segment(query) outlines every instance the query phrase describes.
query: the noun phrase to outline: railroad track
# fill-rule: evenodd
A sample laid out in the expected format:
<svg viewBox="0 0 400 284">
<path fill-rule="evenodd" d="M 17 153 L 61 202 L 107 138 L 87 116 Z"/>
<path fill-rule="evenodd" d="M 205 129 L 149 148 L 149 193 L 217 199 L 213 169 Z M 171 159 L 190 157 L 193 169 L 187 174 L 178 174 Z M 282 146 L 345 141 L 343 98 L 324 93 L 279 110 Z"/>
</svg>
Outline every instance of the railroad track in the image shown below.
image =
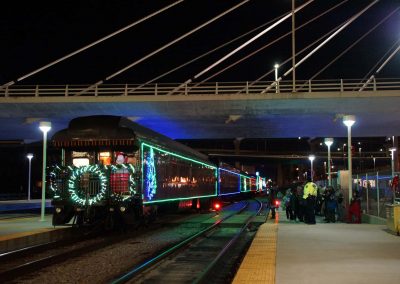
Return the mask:
<svg viewBox="0 0 400 284">
<path fill-rule="evenodd" d="M 225 279 L 222 274 L 227 274 L 231 273 L 230 269 L 225 269 L 231 265 L 227 265 L 225 256 L 232 253 L 237 256 L 241 254 L 233 248 L 233 244 L 237 244 L 248 228 L 255 216 L 258 215 L 263 208 L 262 202 L 258 201 L 242 203 L 243 206 L 233 213 L 225 216 L 220 220 L 180 242 L 155 254 L 144 262 L 134 267 L 127 272 L 114 278 L 113 283 L 160 283 L 164 282 L 193 283 L 210 283 L 210 277 L 214 277 L 212 282 L 217 282 L 216 277 Z M 241 224 L 239 228 L 229 226 L 228 222 L 234 215 L 241 220 Z M 228 259 L 235 261 L 230 255 Z M 239 247 L 244 248 L 243 244 Z M 239 218 L 238 215 L 244 216 Z"/>
<path fill-rule="evenodd" d="M 13 280 L 22 275 L 26 275 L 30 273 L 39 271 L 44 267 L 57 264 L 81 256 L 88 254 L 106 247 L 126 241 L 133 237 L 137 237 L 150 231 L 155 230 L 165 225 L 165 221 L 161 218 L 160 222 L 136 230 L 121 234 L 120 232 L 105 233 L 101 231 L 94 231 L 84 232 L 78 231 L 79 235 L 74 238 L 66 240 L 51 242 L 24 248 L 18 250 L 0 254 L 0 278 L 4 281 Z M 185 215 L 184 219 L 180 217 L 181 221 L 189 217 Z M 171 216 L 164 219 L 170 220 Z M 179 220 L 179 217 L 174 218 Z M 174 223 L 172 226 L 176 226 Z"/>
</svg>

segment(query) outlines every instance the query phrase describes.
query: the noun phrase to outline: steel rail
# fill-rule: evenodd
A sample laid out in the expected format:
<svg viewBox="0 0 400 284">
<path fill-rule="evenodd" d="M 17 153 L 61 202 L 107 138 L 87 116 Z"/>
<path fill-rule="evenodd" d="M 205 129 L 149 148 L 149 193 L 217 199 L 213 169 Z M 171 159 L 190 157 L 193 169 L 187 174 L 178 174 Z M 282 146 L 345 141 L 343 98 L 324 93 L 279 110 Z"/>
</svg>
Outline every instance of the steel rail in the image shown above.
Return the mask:
<svg viewBox="0 0 400 284">
<path fill-rule="evenodd" d="M 223 248 L 218 254 L 209 264 L 206 268 L 193 282 L 194 283 L 206 283 L 205 279 L 209 276 L 211 272 L 222 258 L 237 241 L 244 231 L 249 227 L 255 216 L 259 215 L 261 211 L 263 208 L 263 204 L 260 200 L 256 200 L 259 204 L 259 208 L 257 211 L 255 215 L 249 216 L 249 217 L 246 221 L 246 222 L 242 227 Z"/>
<path fill-rule="evenodd" d="M 151 267 L 184 246 L 192 242 L 198 238 L 204 235 L 208 232 L 216 228 L 224 221 L 240 213 L 248 207 L 248 202 L 246 202 L 243 207 L 238 210 L 238 211 L 228 215 L 219 220 L 210 226 L 200 231 L 177 243 L 169 248 L 163 250 L 144 262 L 136 266 L 132 269 L 126 273 L 111 281 L 111 283 L 115 284 L 120 283 L 125 283 L 138 275 L 145 270 Z"/>
</svg>

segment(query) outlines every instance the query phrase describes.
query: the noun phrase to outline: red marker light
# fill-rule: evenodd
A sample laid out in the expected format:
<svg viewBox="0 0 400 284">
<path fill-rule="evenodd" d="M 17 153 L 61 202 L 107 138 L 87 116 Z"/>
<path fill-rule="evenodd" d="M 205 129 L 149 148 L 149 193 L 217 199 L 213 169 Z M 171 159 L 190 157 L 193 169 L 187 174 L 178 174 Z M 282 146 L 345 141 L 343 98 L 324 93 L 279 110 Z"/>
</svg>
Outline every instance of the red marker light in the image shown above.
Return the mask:
<svg viewBox="0 0 400 284">
<path fill-rule="evenodd" d="M 275 205 L 279 206 L 279 201 L 277 199 L 275 202 Z"/>
<path fill-rule="evenodd" d="M 215 203 L 214 206 L 215 209 L 218 210 L 220 209 L 220 204 L 219 203 Z"/>
</svg>

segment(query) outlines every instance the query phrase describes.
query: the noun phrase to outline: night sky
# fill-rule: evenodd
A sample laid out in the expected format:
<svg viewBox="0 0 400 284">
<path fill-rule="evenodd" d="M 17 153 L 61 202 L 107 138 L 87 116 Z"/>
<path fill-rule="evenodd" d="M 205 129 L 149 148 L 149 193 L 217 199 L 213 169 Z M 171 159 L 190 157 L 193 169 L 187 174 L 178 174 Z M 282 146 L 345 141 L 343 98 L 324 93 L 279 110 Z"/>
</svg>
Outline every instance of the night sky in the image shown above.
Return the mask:
<svg viewBox="0 0 400 284">
<path fill-rule="evenodd" d="M 4 84 L 40 67 L 137 20 L 173 2 L 157 0 L 147 1 L 105 1 L 97 0 L 75 1 L 17 1 L 2 3 L 2 15 L 0 19 L 0 84 Z M 25 80 L 17 84 L 54 84 L 93 83 L 101 80 L 240 2 L 216 0 L 186 0 L 180 4 L 86 51 Z M 291 0 L 252 0 L 196 33 L 109 81 L 108 83 L 143 83 L 246 32 L 290 11 Z M 400 37 L 400 11 L 397 12 L 316 79 L 363 78 L 369 71 Z M 298 79 L 307 80 L 377 23 L 400 5 L 398 0 L 381 0 L 301 66 L 296 73 Z M 211 81 L 252 81 L 269 71 L 275 63 L 279 63 L 291 56 L 291 41 L 290 36 L 216 77 Z M 349 0 L 322 18 L 296 32 L 297 51 L 306 46 L 368 5 L 372 0 Z M 256 32 L 192 64 L 157 81 L 162 82 L 184 82 L 250 38 Z M 292 28 L 289 20 L 257 40 L 199 79 L 200 81 L 287 32 Z M 316 0 L 296 15 L 296 22 L 300 25 L 342 1 Z M 377 77 L 384 78 L 399 77 L 400 65 L 400 54 L 396 55 Z M 297 7 L 307 1 L 296 0 Z M 264 79 L 273 81 L 273 73 Z M 290 63 L 280 69 L 288 71 Z"/>
</svg>

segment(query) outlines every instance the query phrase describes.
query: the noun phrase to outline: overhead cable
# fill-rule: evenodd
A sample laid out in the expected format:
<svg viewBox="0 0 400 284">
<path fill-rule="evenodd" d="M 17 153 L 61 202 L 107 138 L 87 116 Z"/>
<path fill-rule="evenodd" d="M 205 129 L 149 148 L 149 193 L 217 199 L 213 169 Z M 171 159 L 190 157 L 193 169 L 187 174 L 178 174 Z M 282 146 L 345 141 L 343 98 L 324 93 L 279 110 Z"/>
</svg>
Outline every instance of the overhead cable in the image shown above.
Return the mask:
<svg viewBox="0 0 400 284">
<path fill-rule="evenodd" d="M 31 76 L 52 66 L 63 61 L 92 47 L 130 28 L 144 21 L 149 19 L 154 16 L 169 9 L 185 0 L 179 0 L 155 12 L 140 19 L 118 30 L 87 45 L 58 59 L 50 63 L 31 72 L 20 77 L 16 81 L 18 82 L 23 80 Z M 0 89 L 15 84 L 14 80 L 0 86 Z"/>
</svg>

